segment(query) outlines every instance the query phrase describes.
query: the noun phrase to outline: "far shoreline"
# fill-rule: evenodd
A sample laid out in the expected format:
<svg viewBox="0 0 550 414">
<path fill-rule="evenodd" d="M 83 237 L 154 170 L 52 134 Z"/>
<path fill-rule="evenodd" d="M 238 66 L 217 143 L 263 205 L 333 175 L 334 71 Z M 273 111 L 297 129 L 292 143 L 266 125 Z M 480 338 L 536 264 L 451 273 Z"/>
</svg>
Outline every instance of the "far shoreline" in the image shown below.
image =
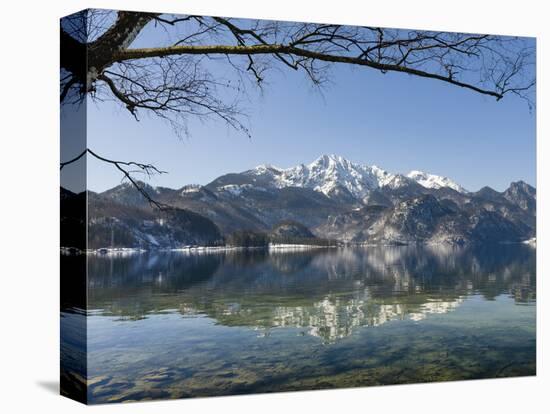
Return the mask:
<svg viewBox="0 0 550 414">
<path fill-rule="evenodd" d="M 368 247 L 398 247 L 421 246 L 442 246 L 455 247 L 478 246 L 481 244 L 471 243 L 448 243 L 444 242 L 430 243 L 415 242 L 411 243 L 343 243 L 332 245 L 296 244 L 270 244 L 266 246 L 185 246 L 177 248 L 152 248 L 147 249 L 136 247 L 122 247 L 90 249 L 84 250 L 73 247 L 61 247 L 60 252 L 63 255 L 117 255 L 142 254 L 154 252 L 167 252 L 192 254 L 223 253 L 228 252 L 251 251 L 284 252 L 293 252 L 324 249 L 338 249 Z M 517 244 L 525 245 L 536 250 L 536 238 L 526 240 L 518 241 L 506 241 L 491 243 L 483 243 L 482 245 L 508 244 L 512 245 Z"/>
</svg>

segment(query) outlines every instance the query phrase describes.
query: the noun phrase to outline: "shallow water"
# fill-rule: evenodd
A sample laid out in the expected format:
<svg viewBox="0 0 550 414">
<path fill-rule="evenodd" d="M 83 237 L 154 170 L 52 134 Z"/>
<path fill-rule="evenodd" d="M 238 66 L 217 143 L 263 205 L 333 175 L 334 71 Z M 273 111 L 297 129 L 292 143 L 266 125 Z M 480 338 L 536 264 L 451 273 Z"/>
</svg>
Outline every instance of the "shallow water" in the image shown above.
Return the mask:
<svg viewBox="0 0 550 414">
<path fill-rule="evenodd" d="M 123 256 L 97 256 L 89 258 L 87 331 L 88 335 L 88 397 L 92 403 L 328 388 L 531 375 L 535 375 L 535 287 L 535 249 L 522 245 L 506 245 L 474 249 L 443 247 L 371 247 L 271 253 L 259 251 L 208 254 L 154 253 Z M 78 316 L 65 313 L 64 324 Z"/>
</svg>

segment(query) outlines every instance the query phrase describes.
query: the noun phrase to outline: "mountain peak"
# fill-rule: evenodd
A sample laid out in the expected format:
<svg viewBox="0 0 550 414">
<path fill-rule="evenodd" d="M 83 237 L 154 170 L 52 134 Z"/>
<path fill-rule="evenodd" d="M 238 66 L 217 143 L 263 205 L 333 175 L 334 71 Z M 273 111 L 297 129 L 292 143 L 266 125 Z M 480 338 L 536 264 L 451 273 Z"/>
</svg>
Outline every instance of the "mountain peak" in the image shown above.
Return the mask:
<svg viewBox="0 0 550 414">
<path fill-rule="evenodd" d="M 406 176 L 426 188 L 434 189 L 438 189 L 446 187 L 450 188 L 460 193 L 467 193 L 467 191 L 461 186 L 452 180 L 446 177 L 428 173 L 421 171 L 415 170 L 411 170 Z"/>
<path fill-rule="evenodd" d="M 536 208 L 536 189 L 525 182 L 520 180 L 516 182 L 512 182 L 507 190 L 504 191 L 503 196 L 509 201 L 517 205 L 521 208 L 525 210 L 530 210 Z"/>
<path fill-rule="evenodd" d="M 519 181 L 511 182 L 509 189 L 520 189 L 527 192 L 531 192 L 530 193 L 535 191 L 535 188 L 530 185 L 529 184 L 522 180 L 517 180 Z"/>
<path fill-rule="evenodd" d="M 140 188 L 146 191 L 151 192 L 158 192 L 158 188 L 151 185 L 141 180 L 134 180 L 134 182 L 129 181 L 128 179 L 124 179 L 122 183 L 118 185 L 107 191 L 124 191 L 127 189 L 135 189 L 136 185 Z"/>
<path fill-rule="evenodd" d="M 335 161 L 340 161 L 345 160 L 344 157 L 341 156 L 333 153 L 329 154 L 325 154 L 321 155 L 318 159 L 330 160 Z"/>
<path fill-rule="evenodd" d="M 428 174 L 422 171 L 416 170 L 412 170 L 406 175 L 410 178 L 414 177 L 421 178 L 427 178 L 428 176 Z"/>
<path fill-rule="evenodd" d="M 308 165 L 310 166 L 321 165 L 326 167 L 338 165 L 343 165 L 350 164 L 352 163 L 343 157 L 335 154 L 324 154 L 319 157 L 310 164 Z"/>
<path fill-rule="evenodd" d="M 260 185 L 265 185 L 277 188 L 292 187 L 302 187 L 309 188 L 322 193 L 330 197 L 348 193 L 359 201 L 363 200 L 374 189 L 385 187 L 390 187 L 394 189 L 405 187 L 415 182 L 424 187 L 435 189 L 448 187 L 462 193 L 468 192 L 463 188 L 448 178 L 419 171 L 412 171 L 407 175 L 391 173 L 377 166 L 371 166 L 355 163 L 338 154 L 331 153 L 321 155 L 309 164 L 300 164 L 294 167 L 286 168 L 279 168 L 269 164 L 262 164 L 251 170 L 246 171 L 240 176 L 248 177 L 249 184 Z M 240 180 L 237 184 L 243 184 Z"/>
<path fill-rule="evenodd" d="M 269 172 L 274 173 L 278 173 L 283 170 L 271 164 L 261 164 L 254 168 L 253 171 L 255 171 L 259 173 Z"/>
</svg>

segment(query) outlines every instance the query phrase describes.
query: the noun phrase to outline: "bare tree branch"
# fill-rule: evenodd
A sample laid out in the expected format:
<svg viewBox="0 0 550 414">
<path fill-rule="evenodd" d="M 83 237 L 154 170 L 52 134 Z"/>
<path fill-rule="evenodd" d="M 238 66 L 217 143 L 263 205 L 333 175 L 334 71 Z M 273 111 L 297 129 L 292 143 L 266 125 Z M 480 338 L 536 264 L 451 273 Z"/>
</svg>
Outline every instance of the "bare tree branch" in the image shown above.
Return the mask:
<svg viewBox="0 0 550 414">
<path fill-rule="evenodd" d="M 233 55 L 245 55 L 250 56 L 254 55 L 275 54 L 290 54 L 320 61 L 344 63 L 368 67 L 385 72 L 399 72 L 426 78 L 436 79 L 441 81 L 472 90 L 479 93 L 492 96 L 499 100 L 504 96 L 503 92 L 509 92 L 510 90 L 503 89 L 499 92 L 492 90 L 484 89 L 468 83 L 456 80 L 451 76 L 445 76 L 416 69 L 404 66 L 374 62 L 364 59 L 320 53 L 285 45 L 228 46 L 222 45 L 213 45 L 211 46 L 174 46 L 163 48 L 139 49 L 131 49 L 119 52 L 114 55 L 114 61 L 124 61 L 154 57 L 164 57 L 168 56 L 189 54 L 202 55 L 216 54 Z"/>
<path fill-rule="evenodd" d="M 100 161 L 113 165 L 123 174 L 123 178 L 127 179 L 149 203 L 153 207 L 155 207 L 161 210 L 166 210 L 171 208 L 171 206 L 157 202 L 145 189 L 139 182 L 132 177 L 131 173 L 136 171 L 127 170 L 125 167 L 137 167 L 138 171 L 142 172 L 148 176 L 151 176 L 157 174 L 165 174 L 166 172 L 158 169 L 158 168 L 151 164 L 147 164 L 131 161 L 121 161 L 109 159 L 99 155 L 90 149 L 86 149 L 81 153 L 68 161 L 60 163 L 60 169 L 61 171 L 64 167 L 77 161 L 87 154 L 87 153 L 93 156 Z"/>
<path fill-rule="evenodd" d="M 61 170 L 67 165 L 69 165 L 77 161 L 81 158 L 86 154 L 88 150 L 87 149 L 85 150 L 77 156 L 69 160 L 70 161 L 62 162 L 60 164 L 60 170 Z"/>
<path fill-rule="evenodd" d="M 66 98 L 68 89 L 78 84 L 84 85 L 84 91 L 103 97 L 110 95 L 98 93 L 98 84 L 103 83 L 114 99 L 124 105 L 137 118 L 138 109 L 150 111 L 172 123 L 174 127 L 185 129 L 187 116 L 212 117 L 221 119 L 233 128 L 249 133 L 240 120 L 243 114 L 238 108 L 238 100 L 244 89 L 244 83 L 235 86 L 211 73 L 211 69 L 202 63 L 204 58 L 224 57 L 239 78 L 247 72 L 257 85 L 263 83 L 268 70 L 277 63 L 294 70 L 302 70 L 315 86 L 325 83 L 331 64 L 336 63 L 365 67 L 385 73 L 394 72 L 435 80 L 499 99 L 511 93 L 529 100 L 535 83 L 532 68 L 534 64 L 534 47 L 526 44 L 524 39 L 512 37 L 320 24 L 246 20 L 188 15 L 176 16 L 122 11 L 113 15 L 108 26 L 105 13 L 88 15 L 87 19 L 100 21 L 93 38 L 83 43 L 80 32 L 72 35 L 62 30 L 62 66 L 74 75 L 67 90 L 63 87 L 62 97 Z M 150 21 L 181 37 L 172 44 L 132 49 L 131 44 Z M 88 65 L 85 75 L 71 58 L 82 54 L 84 44 Z M 234 95 L 232 102 L 220 97 Z M 227 88 L 231 93 L 220 93 Z M 89 22 L 88 31 L 94 26 Z"/>
</svg>

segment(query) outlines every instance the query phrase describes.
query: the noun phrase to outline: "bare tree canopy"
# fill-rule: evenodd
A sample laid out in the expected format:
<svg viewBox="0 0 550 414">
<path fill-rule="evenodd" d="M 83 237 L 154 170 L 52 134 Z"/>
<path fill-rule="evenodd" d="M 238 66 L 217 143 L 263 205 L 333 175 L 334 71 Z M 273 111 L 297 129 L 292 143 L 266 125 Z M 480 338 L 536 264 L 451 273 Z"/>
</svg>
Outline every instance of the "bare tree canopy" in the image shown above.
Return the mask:
<svg viewBox="0 0 550 414">
<path fill-rule="evenodd" d="M 526 100 L 531 108 L 534 101 L 535 71 L 535 48 L 532 39 L 502 36 L 350 26 L 342 25 L 235 19 L 189 15 L 174 15 L 92 9 L 63 18 L 61 26 L 61 87 L 60 98 L 62 103 L 79 103 L 86 95 L 97 101 L 112 100 L 123 106 L 137 119 L 143 113 L 153 114 L 169 122 L 177 134 L 187 134 L 187 121 L 193 118 L 222 120 L 230 127 L 247 135 L 251 135 L 244 122 L 246 115 L 240 102 L 251 86 L 263 86 L 272 70 L 303 72 L 312 85 L 320 87 L 330 78 L 330 69 L 339 63 L 384 73 L 393 72 L 428 79 L 464 89 L 499 100 L 509 95 L 515 95 Z M 117 168 L 154 207 L 162 208 L 131 175 L 137 171 L 147 175 L 164 173 L 150 164 L 112 160 L 87 149 L 78 156 L 61 164 L 61 168 L 88 154 Z M 137 167 L 136 171 L 130 171 L 127 167 Z"/>
<path fill-rule="evenodd" d="M 516 95 L 533 103 L 535 52 L 533 43 L 524 38 L 500 36 L 322 24 L 234 19 L 215 17 L 171 15 L 123 11 L 87 10 L 70 18 L 61 26 L 61 65 L 62 69 L 61 100 L 80 99 L 88 93 L 95 99 L 112 99 L 122 104 L 137 118 L 139 111 L 149 111 L 183 129 L 189 116 L 221 119 L 234 128 L 249 134 L 243 123 L 239 99 L 248 82 L 262 85 L 269 71 L 276 68 L 303 71 L 314 85 L 321 85 L 329 78 L 331 65 L 340 63 L 383 72 L 396 72 L 434 80 L 470 90 L 499 100 L 508 95 Z M 146 29 L 170 32 L 171 43 L 141 48 L 132 47 L 133 41 Z M 238 83 L 229 81 L 213 73 L 206 61 L 221 59 L 237 75 Z M 84 58 L 87 66 L 81 66 Z"/>
</svg>

